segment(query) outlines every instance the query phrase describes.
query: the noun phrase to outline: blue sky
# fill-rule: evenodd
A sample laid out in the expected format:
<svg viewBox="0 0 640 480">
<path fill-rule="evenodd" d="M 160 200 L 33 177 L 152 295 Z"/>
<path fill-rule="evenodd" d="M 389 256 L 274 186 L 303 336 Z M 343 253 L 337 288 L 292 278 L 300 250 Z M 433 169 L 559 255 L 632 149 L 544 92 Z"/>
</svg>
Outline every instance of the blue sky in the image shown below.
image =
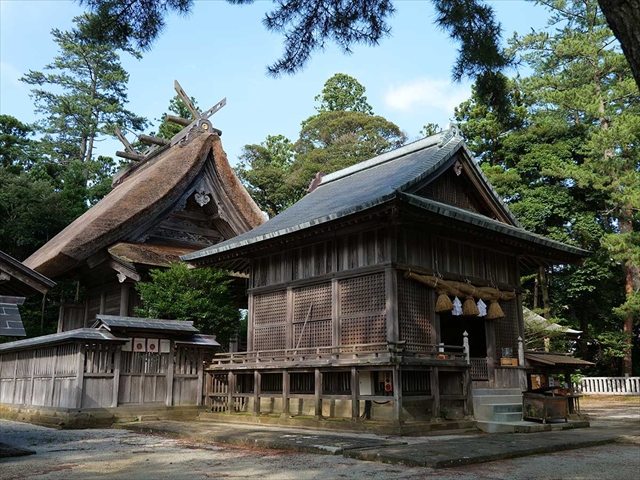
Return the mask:
<svg viewBox="0 0 640 480">
<path fill-rule="evenodd" d="M 163 35 L 139 61 L 123 53 L 122 64 L 129 73 L 129 109 L 151 120 L 161 117 L 174 93 L 172 80 L 177 79 L 190 96 L 194 96 L 203 110 L 227 96 L 227 106 L 212 117 L 212 124 L 223 131 L 223 144 L 232 164 L 236 163 L 243 145 L 262 142 L 269 134 L 283 134 L 296 141 L 301 121 L 314 113 L 314 99 L 328 78 L 339 71 L 357 78 L 366 88 L 368 99 L 375 112 L 394 122 L 413 140 L 425 123 L 432 122 L 444 126 L 452 116 L 454 107 L 469 97 L 470 83 L 455 84 L 450 81 L 450 72 L 456 56 L 456 46 L 432 24 L 435 16 L 429 0 L 396 0 L 397 13 L 392 20 L 392 36 L 383 40 L 379 47 L 355 46 L 353 54 L 346 56 L 332 45 L 315 55 L 305 70 L 295 75 L 275 79 L 266 75 L 266 66 L 281 56 L 282 47 L 281 36 L 264 30 L 261 21 L 265 13 L 274 7 L 271 1 L 259 1 L 249 6 L 233 6 L 221 0 L 197 0 L 192 14 L 187 17 L 170 16 Z M 71 19 L 83 11 L 75 2 L 64 0 L 0 0 L 0 113 L 12 115 L 25 122 L 36 121 L 28 86 L 17 80 L 29 70 L 41 70 L 58 52 L 50 34 L 52 28 L 66 30 L 72 27 Z M 507 39 L 515 31 L 522 33 L 543 27 L 548 16 L 543 8 L 521 0 L 492 0 Z M 121 146 L 116 140 L 106 139 L 98 145 L 98 153 L 112 156 Z"/>
</svg>

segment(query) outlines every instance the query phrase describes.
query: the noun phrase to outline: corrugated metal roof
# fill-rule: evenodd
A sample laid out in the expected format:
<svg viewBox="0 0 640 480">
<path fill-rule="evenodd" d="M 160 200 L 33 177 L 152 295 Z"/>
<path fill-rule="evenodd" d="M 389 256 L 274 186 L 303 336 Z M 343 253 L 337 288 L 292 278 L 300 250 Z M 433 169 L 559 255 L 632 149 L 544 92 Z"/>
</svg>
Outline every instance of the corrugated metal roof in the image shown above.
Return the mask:
<svg viewBox="0 0 640 480">
<path fill-rule="evenodd" d="M 84 340 L 89 341 L 104 341 L 125 343 L 126 340 L 117 337 L 105 330 L 101 330 L 92 328 L 83 328 L 65 332 L 48 335 L 0 344 L 0 353 L 5 353 L 11 351 L 44 346 L 59 343 L 64 343 L 70 341 Z"/>
<path fill-rule="evenodd" d="M 569 356 L 557 354 L 547 354 L 542 352 L 540 353 L 525 353 L 525 358 L 531 362 L 538 363 L 550 366 L 591 366 L 596 365 L 591 362 Z"/>
<path fill-rule="evenodd" d="M 121 329 L 156 330 L 179 332 L 198 332 L 197 328 L 193 326 L 193 322 L 187 321 L 156 319 L 129 317 L 106 315 L 96 315 L 97 320 L 92 327 L 96 328 L 104 324 L 109 330 L 114 329 L 116 330 Z"/>
<path fill-rule="evenodd" d="M 18 306 L 24 302 L 24 297 L 16 297 L 0 296 L 0 336 L 15 337 L 24 337 L 26 334 L 19 311 Z"/>
<path fill-rule="evenodd" d="M 396 190 L 404 188 L 425 178 L 453 156 L 463 141 L 458 136 L 442 147 L 437 146 L 444 134 L 438 134 L 413 143 L 340 171 L 324 177 L 318 187 L 295 204 L 266 223 L 232 239 L 181 257 L 184 260 L 188 261 L 230 250 L 280 236 L 343 217 L 387 202 L 396 197 Z"/>
</svg>

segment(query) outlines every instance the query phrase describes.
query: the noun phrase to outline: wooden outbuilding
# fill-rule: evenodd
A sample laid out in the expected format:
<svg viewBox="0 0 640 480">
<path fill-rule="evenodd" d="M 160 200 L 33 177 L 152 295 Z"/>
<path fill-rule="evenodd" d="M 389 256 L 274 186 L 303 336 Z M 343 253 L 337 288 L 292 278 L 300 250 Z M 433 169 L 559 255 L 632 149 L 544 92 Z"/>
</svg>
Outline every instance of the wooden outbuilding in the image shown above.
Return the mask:
<svg viewBox="0 0 640 480">
<path fill-rule="evenodd" d="M 180 256 L 226 240 L 248 231 L 264 222 L 265 218 L 232 171 L 218 133 L 206 120 L 197 119 L 172 140 L 156 148 L 149 155 L 127 154 L 137 159 L 116 176 L 113 190 L 26 260 L 24 265 L 52 278 L 70 278 L 78 281 L 84 292 L 84 298 L 61 304 L 58 327 L 59 332 L 91 326 L 97 314 L 131 316 L 140 299 L 132 285 L 147 278 L 149 269 L 167 267 L 173 262 L 180 262 Z M 236 277 L 243 297 L 246 279 Z"/>
<path fill-rule="evenodd" d="M 191 322 L 99 315 L 93 326 L 8 343 L 0 344 L 0 413 L 13 419 L 12 414 L 22 411 L 36 411 L 34 422 L 40 417 L 55 416 L 68 426 L 94 426 L 101 424 L 91 419 L 102 416 L 109 424 L 125 413 L 114 407 L 134 407 L 136 412 L 145 412 L 144 408 L 199 406 L 203 403 L 203 362 L 220 346 L 212 336 L 200 334 Z"/>
<path fill-rule="evenodd" d="M 396 422 L 461 417 L 472 414 L 471 387 L 526 387 L 522 341 L 524 335 L 520 279 L 521 268 L 578 262 L 588 252 L 525 231 L 488 182 L 455 127 L 329 175 L 319 175 L 304 198 L 279 215 L 249 232 L 181 258 L 198 267 L 214 266 L 241 271 L 249 275 L 248 352 L 217 355 L 208 368 L 208 404 L 214 411 L 266 413 L 299 416 L 387 419 Z"/>
</svg>

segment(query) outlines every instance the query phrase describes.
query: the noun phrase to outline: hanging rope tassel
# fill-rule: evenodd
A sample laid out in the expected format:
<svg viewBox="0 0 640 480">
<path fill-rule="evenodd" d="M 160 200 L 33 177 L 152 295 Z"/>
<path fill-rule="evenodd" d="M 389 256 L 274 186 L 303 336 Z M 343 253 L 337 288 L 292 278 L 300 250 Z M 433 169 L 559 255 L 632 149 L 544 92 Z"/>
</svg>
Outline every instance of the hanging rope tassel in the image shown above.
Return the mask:
<svg viewBox="0 0 640 480">
<path fill-rule="evenodd" d="M 486 318 L 490 320 L 494 320 L 496 319 L 503 318 L 505 315 L 497 300 L 491 300 L 490 304 L 488 309 Z"/>
<path fill-rule="evenodd" d="M 462 308 L 462 304 L 458 297 L 456 296 L 453 301 L 452 303 L 453 307 L 452 314 L 454 316 L 458 316 L 462 315 L 463 311 Z"/>
<path fill-rule="evenodd" d="M 464 316 L 478 316 L 480 312 L 472 296 L 468 295 L 465 300 L 462 308 Z"/>
<path fill-rule="evenodd" d="M 449 296 L 444 293 L 440 293 L 437 299 L 435 309 L 435 313 L 443 313 L 450 312 L 454 308 L 451 300 Z"/>
<path fill-rule="evenodd" d="M 478 315 L 479 317 L 483 317 L 487 315 L 487 307 L 485 303 L 482 299 L 479 299 L 477 303 L 477 307 L 479 312 Z"/>
</svg>

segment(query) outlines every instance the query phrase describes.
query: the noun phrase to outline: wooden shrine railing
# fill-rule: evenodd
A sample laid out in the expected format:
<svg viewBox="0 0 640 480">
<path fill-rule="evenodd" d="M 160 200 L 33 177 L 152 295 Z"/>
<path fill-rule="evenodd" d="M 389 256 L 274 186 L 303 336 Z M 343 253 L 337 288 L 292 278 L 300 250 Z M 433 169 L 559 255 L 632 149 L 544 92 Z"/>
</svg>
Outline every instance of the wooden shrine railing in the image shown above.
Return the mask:
<svg viewBox="0 0 640 480">
<path fill-rule="evenodd" d="M 607 395 L 640 395 L 640 377 L 585 377 L 575 384 L 575 389 L 582 394 Z"/>
<path fill-rule="evenodd" d="M 424 344 L 401 342 L 384 342 L 382 343 L 360 344 L 344 346 L 267 350 L 248 352 L 220 353 L 215 356 L 210 364 L 209 369 L 223 369 L 230 366 L 239 365 L 274 363 L 286 364 L 291 362 L 302 363 L 314 363 L 331 361 L 331 364 L 349 363 L 361 359 L 388 359 L 393 356 L 398 356 L 445 361 L 452 361 L 460 363 L 467 363 L 465 350 L 463 346 L 436 344 Z"/>
<path fill-rule="evenodd" d="M 471 380 L 480 381 L 484 381 L 489 379 L 488 362 L 486 357 L 478 358 L 474 358 L 470 358 L 471 372 Z"/>
</svg>

